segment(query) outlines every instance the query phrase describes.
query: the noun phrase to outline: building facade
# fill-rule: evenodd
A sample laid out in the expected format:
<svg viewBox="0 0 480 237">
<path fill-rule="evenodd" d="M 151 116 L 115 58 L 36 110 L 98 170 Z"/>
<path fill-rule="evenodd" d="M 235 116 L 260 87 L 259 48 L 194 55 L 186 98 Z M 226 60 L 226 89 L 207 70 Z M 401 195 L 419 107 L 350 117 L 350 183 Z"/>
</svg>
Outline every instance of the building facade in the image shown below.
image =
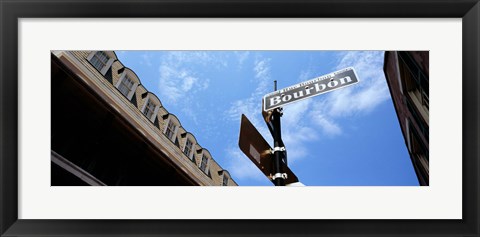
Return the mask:
<svg viewBox="0 0 480 237">
<path fill-rule="evenodd" d="M 425 186 L 429 185 L 429 51 L 386 51 L 384 61 L 384 71 L 394 105 L 408 151 L 415 171 L 420 185 Z"/>
<path fill-rule="evenodd" d="M 113 51 L 52 51 L 51 58 L 51 156 L 52 160 L 51 180 L 52 186 L 73 185 L 111 185 L 134 186 L 238 186 L 227 170 L 223 169 L 213 158 L 209 151 L 201 146 L 195 136 L 183 128 L 179 119 L 162 106 L 161 100 L 142 85 L 140 78 L 130 69 L 120 62 Z"/>
</svg>

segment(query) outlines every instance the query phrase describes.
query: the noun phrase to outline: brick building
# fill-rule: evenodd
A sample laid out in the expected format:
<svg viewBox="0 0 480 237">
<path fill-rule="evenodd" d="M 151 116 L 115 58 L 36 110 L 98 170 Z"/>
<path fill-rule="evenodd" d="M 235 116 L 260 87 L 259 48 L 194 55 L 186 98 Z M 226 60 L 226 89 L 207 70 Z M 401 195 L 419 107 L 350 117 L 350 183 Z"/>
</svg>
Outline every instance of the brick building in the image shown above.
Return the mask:
<svg viewBox="0 0 480 237">
<path fill-rule="evenodd" d="M 74 185 L 168 186 L 237 186 L 228 171 L 223 169 L 213 158 L 209 151 L 201 146 L 194 135 L 184 129 L 179 119 L 162 106 L 161 100 L 142 85 L 140 78 L 134 72 L 119 61 L 114 51 L 52 51 L 51 58 L 51 170 L 51 182 L 53 186 Z"/>
<path fill-rule="evenodd" d="M 429 51 L 385 51 L 384 71 L 391 95 L 397 115 L 409 154 L 420 185 L 425 186 L 429 185 Z"/>
</svg>

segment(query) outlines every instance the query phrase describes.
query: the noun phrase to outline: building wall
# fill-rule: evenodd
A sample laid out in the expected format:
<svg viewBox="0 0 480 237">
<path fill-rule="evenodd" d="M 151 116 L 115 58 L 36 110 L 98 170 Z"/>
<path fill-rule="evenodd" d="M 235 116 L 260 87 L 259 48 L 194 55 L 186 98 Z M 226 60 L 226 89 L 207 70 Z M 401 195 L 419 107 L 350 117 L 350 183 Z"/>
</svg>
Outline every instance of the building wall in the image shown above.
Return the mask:
<svg viewBox="0 0 480 237">
<path fill-rule="evenodd" d="M 115 60 L 104 76 L 89 62 L 88 57 L 92 55 L 92 51 L 54 51 L 53 54 L 63 60 L 71 61 L 73 65 L 77 65 L 75 70 L 82 70 L 83 77 L 88 83 L 104 86 L 105 90 L 99 90 L 112 99 L 116 103 L 111 103 L 112 107 L 118 111 L 127 111 L 127 113 L 122 113 L 125 117 L 139 123 L 142 128 L 146 130 L 149 134 L 154 134 L 155 140 L 162 141 L 167 141 L 159 143 L 159 147 L 169 154 L 172 160 L 179 162 L 187 174 L 198 177 L 203 181 L 198 185 L 222 185 L 223 170 L 219 164 L 208 154 L 211 159 L 206 173 L 200 170 L 200 164 L 204 150 L 198 143 L 195 137 L 195 142 L 193 150 L 194 154 L 194 162 L 183 153 L 187 131 L 182 127 L 178 118 L 163 107 L 160 100 L 140 83 L 142 79 L 138 78 L 139 84 L 136 88 L 131 101 L 115 87 L 126 70 L 130 70 L 117 59 L 114 52 L 107 52 L 114 56 Z M 158 107 L 155 120 L 151 121 L 141 111 L 149 97 L 157 101 Z M 175 137 L 172 141 L 166 137 L 165 132 L 167 124 L 171 119 L 177 126 Z M 230 177 L 229 186 L 237 186 L 236 182 Z"/>
<path fill-rule="evenodd" d="M 428 108 L 429 98 L 429 51 L 387 51 L 385 54 L 384 71 L 394 105 L 408 151 L 420 185 L 429 185 L 429 112 Z"/>
</svg>

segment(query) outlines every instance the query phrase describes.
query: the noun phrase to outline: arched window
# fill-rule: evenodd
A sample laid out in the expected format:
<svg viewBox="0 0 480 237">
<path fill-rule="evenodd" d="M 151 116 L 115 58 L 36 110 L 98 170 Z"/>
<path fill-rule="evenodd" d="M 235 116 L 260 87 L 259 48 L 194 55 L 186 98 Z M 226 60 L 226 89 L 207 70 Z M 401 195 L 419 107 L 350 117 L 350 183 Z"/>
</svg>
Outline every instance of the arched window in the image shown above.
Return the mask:
<svg viewBox="0 0 480 237">
<path fill-rule="evenodd" d="M 196 140 L 194 136 L 191 133 L 187 132 L 183 134 L 182 133 L 182 138 L 184 138 L 183 149 L 182 151 L 190 160 L 195 161 L 194 158 L 194 153 L 196 144 Z"/>
<path fill-rule="evenodd" d="M 202 158 L 200 165 L 200 170 L 201 170 L 206 173 L 207 166 L 209 161 L 209 157 L 204 154 L 203 153 Z"/>
<path fill-rule="evenodd" d="M 228 186 L 229 180 L 230 182 L 231 177 L 228 171 L 226 170 L 222 170 L 217 173 L 220 175 L 220 176 L 222 180 L 222 186 Z"/>
<path fill-rule="evenodd" d="M 156 118 L 158 111 L 160 107 L 160 102 L 156 96 L 150 93 L 149 92 L 145 99 L 145 104 L 144 102 L 143 107 L 141 110 L 142 113 L 152 122 L 154 122 Z"/>
<path fill-rule="evenodd" d="M 208 175 L 209 173 L 210 160 L 212 159 L 210 154 L 207 149 L 202 149 L 201 160 L 199 165 L 199 169 L 204 172 L 204 173 Z"/>
<path fill-rule="evenodd" d="M 175 143 L 176 143 L 177 137 L 178 128 L 180 127 L 180 123 L 178 119 L 172 114 L 168 114 L 168 116 L 165 122 L 166 126 L 165 127 L 164 133 L 167 137 L 170 140 Z"/>
<path fill-rule="evenodd" d="M 228 182 L 229 178 L 228 176 L 224 174 L 223 177 L 222 186 L 228 186 Z"/>
<path fill-rule="evenodd" d="M 193 141 L 192 143 L 191 139 L 187 138 L 185 144 L 183 153 L 188 157 L 190 158 L 193 153 L 192 151 L 193 147 Z"/>
<path fill-rule="evenodd" d="M 108 70 L 109 70 L 116 58 L 115 54 L 111 51 L 92 51 L 87 58 L 88 61 L 103 75 L 105 75 Z"/>
<path fill-rule="evenodd" d="M 135 93 L 136 89 L 140 83 L 140 82 L 138 78 L 135 74 L 134 72 L 129 69 L 125 69 L 122 73 L 118 81 L 115 86 L 128 100 L 131 100 L 133 96 Z"/>
<path fill-rule="evenodd" d="M 166 132 L 165 133 L 167 137 L 171 140 L 173 140 L 173 138 L 175 134 L 175 132 L 178 127 L 172 120 L 170 120 L 166 129 Z"/>
</svg>

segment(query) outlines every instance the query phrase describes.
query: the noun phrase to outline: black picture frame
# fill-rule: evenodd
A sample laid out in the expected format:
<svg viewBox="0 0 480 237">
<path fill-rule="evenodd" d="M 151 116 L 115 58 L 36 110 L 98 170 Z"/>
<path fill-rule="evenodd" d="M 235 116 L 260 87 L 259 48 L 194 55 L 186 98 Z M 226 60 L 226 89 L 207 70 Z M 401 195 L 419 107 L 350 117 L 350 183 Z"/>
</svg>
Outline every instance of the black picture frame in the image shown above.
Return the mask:
<svg viewBox="0 0 480 237">
<path fill-rule="evenodd" d="M 129 0 L 118 1 L 66 0 L 0 0 L 1 29 L 0 132 L 0 167 L 1 171 L 0 196 L 0 236 L 189 236 L 193 235 L 214 236 L 406 236 L 480 236 L 479 209 L 479 164 L 478 135 L 479 111 L 478 106 L 479 78 L 480 6 L 477 0 L 411 0 L 407 1 L 395 0 L 260 0 L 256 1 L 246 0 L 145 0 L 141 1 Z M 463 194 L 462 220 L 42 220 L 18 219 L 18 166 L 17 162 L 18 148 L 18 18 L 73 18 L 75 17 L 123 18 L 128 17 L 222 17 L 261 17 L 288 18 L 295 17 L 310 18 L 327 17 L 344 18 L 361 17 L 378 18 L 382 17 L 455 18 L 462 18 L 462 54 L 463 66 L 462 71 L 463 129 L 462 133 L 463 165 Z"/>
</svg>

